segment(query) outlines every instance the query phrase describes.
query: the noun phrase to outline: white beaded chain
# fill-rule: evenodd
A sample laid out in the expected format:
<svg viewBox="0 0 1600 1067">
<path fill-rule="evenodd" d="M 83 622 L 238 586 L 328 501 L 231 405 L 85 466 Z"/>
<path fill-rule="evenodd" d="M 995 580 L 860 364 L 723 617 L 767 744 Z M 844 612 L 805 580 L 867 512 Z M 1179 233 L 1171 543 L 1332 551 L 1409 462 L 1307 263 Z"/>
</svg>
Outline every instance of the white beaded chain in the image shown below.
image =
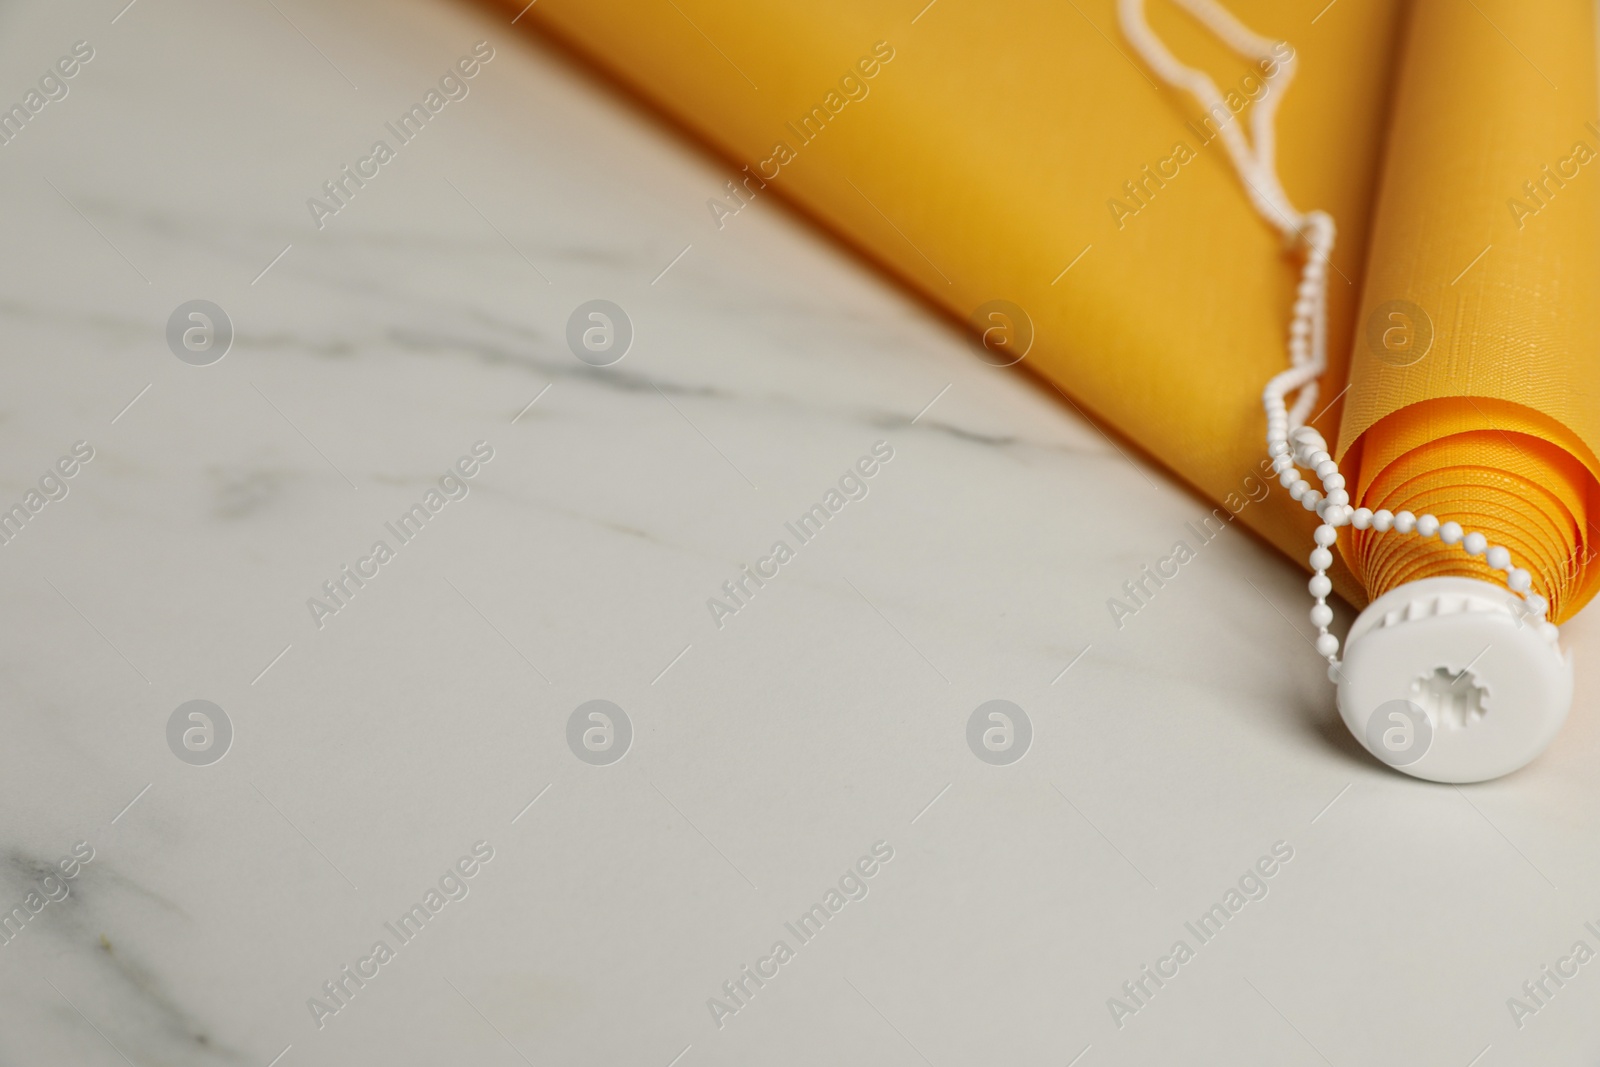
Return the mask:
<svg viewBox="0 0 1600 1067">
<path fill-rule="evenodd" d="M 1507 584 L 1549 640 L 1557 630 L 1547 619 L 1548 600 L 1532 592 L 1529 571 L 1513 565 L 1508 548 L 1490 544 L 1483 533 L 1466 531 L 1455 521 L 1441 523 L 1435 515 L 1351 507 L 1346 482 L 1320 433 L 1305 421 L 1317 399 L 1318 379 L 1326 369 L 1327 269 L 1335 238 L 1334 220 L 1324 211 L 1299 212 L 1284 192 L 1275 167 L 1274 113 L 1293 76 L 1298 58 L 1291 50 L 1281 56 L 1273 42 L 1249 30 L 1215 0 L 1173 0 L 1238 55 L 1256 62 L 1267 89 L 1250 110 L 1251 137 L 1248 145 L 1222 95 L 1208 74 L 1179 62 L 1152 31 L 1145 19 L 1144 0 L 1117 0 L 1122 32 L 1152 70 L 1168 84 L 1187 91 L 1216 123 L 1224 145 L 1251 202 L 1259 214 L 1305 255 L 1287 341 L 1291 366 L 1270 379 L 1261 397 L 1267 420 L 1266 447 L 1281 483 L 1295 500 L 1321 517 L 1309 561 L 1314 573 L 1307 586 L 1314 600 L 1309 619 L 1317 628 L 1316 650 L 1328 660 L 1331 678 L 1339 666 L 1339 639 L 1328 630 L 1334 615 L 1326 600 L 1333 588 L 1328 574 L 1340 526 L 1434 538 L 1484 559 L 1490 567 L 1505 574 Z M 1319 492 L 1300 472 L 1310 470 L 1322 484 Z M 1285 401 L 1293 393 L 1292 409 Z"/>
</svg>

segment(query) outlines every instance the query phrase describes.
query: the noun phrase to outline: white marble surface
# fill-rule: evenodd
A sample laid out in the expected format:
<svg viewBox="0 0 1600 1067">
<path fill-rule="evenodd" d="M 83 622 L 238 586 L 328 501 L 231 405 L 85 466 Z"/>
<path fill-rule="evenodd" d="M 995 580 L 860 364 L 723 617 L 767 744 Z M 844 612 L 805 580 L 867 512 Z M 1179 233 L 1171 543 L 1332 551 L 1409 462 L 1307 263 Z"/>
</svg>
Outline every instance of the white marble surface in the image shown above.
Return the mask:
<svg viewBox="0 0 1600 1067">
<path fill-rule="evenodd" d="M 79 39 L 95 56 L 0 154 L 6 255 L 0 262 L 0 502 L 8 507 L 80 439 L 95 455 L 0 553 L 5 625 L 0 903 L 18 902 L 80 840 L 94 858 L 0 950 L 0 1063 L 147 1064 L 811 1064 L 1586 1064 L 1599 1055 L 1600 962 L 1588 964 L 1519 1029 L 1505 1002 L 1600 924 L 1595 620 L 1568 628 L 1580 656 L 1578 709 L 1551 754 L 1509 780 L 1461 790 L 1407 780 L 1366 759 L 1346 736 L 1303 636 L 1303 574 L 1239 530 L 1221 534 L 1120 633 L 1104 601 L 1210 507 L 1124 455 L 1047 388 L 979 362 L 948 328 L 767 200 L 716 231 L 703 204 L 726 176 L 493 12 L 433 2 L 88 0 L 0 11 L 0 97 L 16 99 Z M 304 202 L 481 39 L 495 58 L 320 231 Z M 720 631 L 705 603 L 880 439 L 895 458 Z M 306 604 L 478 440 L 495 457 L 320 630 Z M 320 1029 L 306 1002 L 375 941 L 479 840 L 494 857 Z M 567 351 L 567 315 L 596 296 L 624 306 L 638 334 L 623 362 L 597 370 Z M 237 329 L 231 352 L 208 368 L 179 362 L 162 334 L 172 309 L 196 297 L 221 304 Z M 987 699 L 1015 700 L 1035 726 L 1025 759 L 990 767 L 966 747 L 967 716 Z M 625 708 L 635 735 L 621 762 L 590 767 L 567 748 L 568 715 L 596 697 Z M 168 716 L 193 698 L 222 706 L 236 733 L 225 759 L 197 768 L 168 750 Z M 1210 945 L 1184 930 L 1280 840 L 1294 855 Z M 879 840 L 894 853 L 811 944 L 785 930 Z M 1196 954 L 1119 1030 L 1106 1001 L 1183 937 Z M 796 955 L 719 1029 L 706 1002 L 782 938 Z"/>
</svg>

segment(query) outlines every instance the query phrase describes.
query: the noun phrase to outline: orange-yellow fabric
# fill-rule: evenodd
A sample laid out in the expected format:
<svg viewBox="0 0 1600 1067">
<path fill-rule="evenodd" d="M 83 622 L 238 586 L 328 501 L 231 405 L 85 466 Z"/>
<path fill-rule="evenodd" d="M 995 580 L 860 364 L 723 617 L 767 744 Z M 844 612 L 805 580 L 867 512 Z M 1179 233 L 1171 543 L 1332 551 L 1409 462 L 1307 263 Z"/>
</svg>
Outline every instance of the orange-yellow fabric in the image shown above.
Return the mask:
<svg viewBox="0 0 1600 1067">
<path fill-rule="evenodd" d="M 1510 548 L 1563 619 L 1595 594 L 1600 568 L 1584 565 L 1600 534 L 1593 523 L 1600 433 L 1600 134 L 1597 127 L 1594 7 L 1586 0 L 1473 0 L 1421 0 L 1415 5 L 1401 61 L 1360 320 L 1377 324 L 1374 338 L 1357 338 L 1338 441 L 1341 453 L 1355 460 L 1360 499 L 1368 505 L 1456 519 Z M 1488 575 L 1483 565 L 1444 545 L 1358 533 L 1345 543 L 1352 569 L 1374 597 L 1410 578 L 1444 574 Z"/>
<path fill-rule="evenodd" d="M 963 323 L 993 300 L 1023 308 L 1035 334 L 1024 363 L 1297 560 L 1307 558 L 1315 520 L 1263 473 L 1262 385 L 1285 364 L 1285 335 L 1297 266 L 1248 203 L 1211 123 L 1183 95 L 1159 88 L 1120 37 L 1112 0 L 806 0 L 542 0 L 523 15 L 724 156 L 734 190 L 708 190 L 707 227 L 736 226 L 739 201 L 783 197 Z M 1549 115 L 1594 108 L 1593 34 L 1580 0 L 1541 0 L 1534 33 L 1516 0 L 1475 0 L 1476 8 L 1518 32 L 1560 76 L 1560 98 L 1536 101 L 1540 131 L 1560 127 L 1554 141 L 1523 134 L 1512 152 L 1494 131 L 1520 123 L 1489 82 L 1528 102 L 1517 49 L 1454 24 L 1479 17 L 1471 4 L 1425 3 L 1417 18 L 1448 24 L 1467 48 L 1450 80 L 1470 87 L 1474 111 L 1448 127 L 1489 148 L 1469 156 L 1445 138 L 1413 131 L 1431 158 L 1417 161 L 1398 138 L 1379 168 L 1399 62 L 1450 67 L 1447 50 L 1415 37 L 1401 50 L 1405 6 L 1386 1 L 1229 0 L 1228 7 L 1259 32 L 1294 46 L 1300 70 L 1279 114 L 1278 159 L 1284 185 L 1299 207 L 1329 210 L 1341 227 L 1330 295 L 1332 360 L 1316 425 L 1359 465 L 1361 500 L 1426 501 L 1438 516 L 1472 521 L 1539 560 L 1539 586 L 1569 608 L 1589 585 L 1558 580 L 1561 560 L 1580 546 L 1594 480 L 1594 404 L 1573 379 L 1579 331 L 1594 337 L 1588 302 L 1600 257 L 1582 173 L 1502 247 L 1488 216 L 1545 162 L 1565 156 L 1588 114 L 1567 125 Z M 1394 300 L 1443 309 L 1443 285 L 1488 241 L 1497 245 L 1450 294 L 1468 310 L 1433 311 L 1433 352 L 1408 369 L 1371 358 L 1358 312 Z M 1416 539 L 1350 540 L 1352 569 L 1335 567 L 1338 590 L 1357 605 L 1398 579 L 1453 568 Z M 1263 91 L 1259 77 L 1163 0 L 1149 0 L 1151 23 L 1182 61 L 1202 64 L 1240 110 Z M 1405 72 L 1408 130 L 1459 102 Z M 1426 255 L 1373 254 L 1382 289 L 1362 287 L 1370 234 L 1386 249 L 1426 238 Z M 1447 225 L 1426 197 L 1477 196 L 1492 186 L 1496 197 L 1463 204 Z M 1384 172 L 1383 223 L 1371 226 L 1379 169 Z M 1457 167 L 1493 174 L 1453 185 Z"/>
</svg>

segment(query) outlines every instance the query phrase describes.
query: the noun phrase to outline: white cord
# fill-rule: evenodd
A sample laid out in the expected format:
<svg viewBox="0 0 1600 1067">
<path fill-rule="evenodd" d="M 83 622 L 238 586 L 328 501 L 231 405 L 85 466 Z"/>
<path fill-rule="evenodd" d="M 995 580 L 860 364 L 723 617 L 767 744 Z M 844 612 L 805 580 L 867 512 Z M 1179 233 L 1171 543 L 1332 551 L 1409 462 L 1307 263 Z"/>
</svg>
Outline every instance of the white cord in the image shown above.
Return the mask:
<svg viewBox="0 0 1600 1067">
<path fill-rule="evenodd" d="M 1327 273 L 1336 230 L 1331 216 L 1319 210 L 1300 213 L 1281 186 L 1275 162 L 1275 120 L 1277 108 L 1295 73 L 1297 58 L 1291 48 L 1284 57 L 1275 43 L 1249 29 L 1215 0 L 1172 0 L 1239 56 L 1257 61 L 1267 90 L 1251 107 L 1248 144 L 1223 96 L 1208 74 L 1178 61 L 1145 21 L 1144 0 L 1118 0 L 1118 14 L 1124 36 L 1149 66 L 1166 83 L 1189 93 L 1213 120 L 1248 197 L 1259 214 L 1305 254 L 1287 342 L 1291 367 L 1273 376 L 1263 391 L 1268 451 L 1283 486 L 1307 509 L 1317 512 L 1324 522 L 1315 531 L 1316 548 L 1311 554 L 1312 623 L 1318 627 L 1317 651 L 1328 659 L 1331 677 L 1338 666 L 1339 640 L 1328 631 L 1334 615 L 1325 600 L 1333 588 L 1327 575 L 1339 526 L 1440 538 L 1445 544 L 1456 544 L 1504 573 L 1510 589 L 1521 596 L 1527 610 L 1553 640 L 1555 627 L 1544 619 L 1550 606 L 1545 597 L 1532 594 L 1530 573 L 1512 565 L 1509 550 L 1453 522 L 1440 522 L 1435 516 L 1351 507 L 1346 483 L 1321 434 L 1305 422 L 1318 396 L 1318 380 L 1327 368 Z M 1310 469 L 1323 485 L 1318 492 L 1299 472 Z"/>
<path fill-rule="evenodd" d="M 1225 117 L 1218 124 L 1222 140 L 1255 205 L 1266 220 L 1290 237 L 1300 234 L 1306 221 L 1290 202 L 1277 177 L 1275 165 L 1275 117 L 1280 98 L 1294 76 L 1295 56 L 1279 61 L 1272 42 L 1248 29 L 1213 0 L 1174 0 L 1239 55 L 1256 61 L 1271 60 L 1275 70 L 1264 78 L 1270 88 L 1251 112 L 1251 138 L 1248 145 L 1219 89 L 1206 73 L 1178 62 L 1145 22 L 1142 0 L 1119 0 L 1119 13 L 1126 36 L 1152 69 L 1168 83 L 1188 91 L 1209 115 Z M 1272 83 L 1282 84 L 1279 93 L 1271 92 Z"/>
</svg>

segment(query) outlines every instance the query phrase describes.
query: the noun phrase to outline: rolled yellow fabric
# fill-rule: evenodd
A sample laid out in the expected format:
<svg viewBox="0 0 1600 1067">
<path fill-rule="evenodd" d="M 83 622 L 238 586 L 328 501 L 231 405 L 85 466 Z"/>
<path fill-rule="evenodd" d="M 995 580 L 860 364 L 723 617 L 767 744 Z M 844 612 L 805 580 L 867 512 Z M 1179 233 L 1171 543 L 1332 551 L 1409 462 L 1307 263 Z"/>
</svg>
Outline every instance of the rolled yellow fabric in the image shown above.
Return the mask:
<svg viewBox="0 0 1600 1067">
<path fill-rule="evenodd" d="M 995 300 L 1019 305 L 1036 331 L 1024 363 L 1297 560 L 1306 560 L 1316 519 L 1279 489 L 1265 464 L 1260 389 L 1286 362 L 1285 335 L 1297 270 L 1274 232 L 1253 212 L 1214 128 L 1182 95 L 1161 89 L 1120 37 L 1113 0 L 1020 0 L 996 5 L 839 0 L 751 5 L 728 0 L 542 0 L 524 15 L 728 159 L 730 187 L 707 201 L 707 227 L 734 226 L 745 203 L 780 195 L 964 323 Z M 1285 187 L 1298 207 L 1327 209 L 1341 227 L 1330 292 L 1330 363 L 1315 424 L 1357 460 L 1354 499 L 1454 517 L 1512 548 L 1563 612 L 1593 592 L 1591 567 L 1561 581 L 1563 560 L 1579 558 L 1594 475 L 1592 368 L 1576 339 L 1593 336 L 1592 275 L 1571 266 L 1597 238 L 1578 196 L 1535 255 L 1497 245 L 1453 288 L 1449 283 L 1492 235 L 1486 214 L 1521 185 L 1503 180 L 1535 146 L 1541 162 L 1564 158 L 1581 127 L 1549 113 L 1594 104 L 1593 34 L 1574 0 L 1552 0 L 1534 19 L 1507 0 L 1477 6 L 1537 40 L 1565 82 L 1559 109 L 1542 100 L 1538 131 L 1561 130 L 1555 141 L 1525 132 L 1510 151 L 1490 131 L 1528 117 L 1491 89 L 1528 90 L 1465 20 L 1481 17 L 1468 6 L 1425 3 L 1405 55 L 1405 103 L 1384 169 L 1384 217 L 1374 229 L 1371 210 L 1397 65 L 1403 7 L 1381 0 L 1342 0 L 1316 15 L 1269 0 L 1233 0 L 1227 6 L 1256 31 L 1294 46 L 1299 72 L 1278 116 L 1278 163 Z M 1403 579 L 1472 569 L 1459 552 L 1416 539 L 1356 539 L 1333 575 L 1340 593 L 1357 605 Z M 1206 67 L 1239 113 L 1265 92 L 1259 71 L 1232 58 L 1200 28 L 1161 0 L 1150 0 L 1152 25 L 1178 56 Z M 1407 368 L 1403 318 L 1390 333 L 1385 303 L 1430 309 L 1432 352 Z M 1472 49 L 1453 69 L 1436 22 Z M 1433 85 L 1438 67 L 1471 92 L 1459 99 Z M 1378 285 L 1362 288 L 1369 232 L 1382 244 L 1371 259 Z M 1364 324 L 1378 316 L 1380 345 L 1399 344 L 1375 357 Z M 1494 162 L 1461 151 L 1489 140 Z M 1497 76 L 1473 84 L 1474 70 L 1492 62 Z M 1427 160 L 1404 148 L 1404 135 L 1427 147 Z M 1539 325 L 1536 348 L 1520 331 L 1525 322 Z M 1450 122 L 1430 127 L 1435 110 L 1452 110 Z M 1428 233 L 1426 249 L 1394 253 Z M 1552 385 L 1535 389 L 1530 369 Z"/>
<path fill-rule="evenodd" d="M 1587 564 L 1597 533 L 1592 524 L 1600 437 L 1600 172 L 1600 130 L 1597 126 L 1594 6 L 1586 0 L 1477 0 L 1466 6 L 1448 0 L 1419 0 L 1401 60 L 1360 321 L 1338 443 L 1340 464 L 1355 471 L 1353 499 L 1372 508 L 1433 512 L 1506 545 L 1562 620 L 1594 595 L 1600 570 Z M 1347 561 L 1373 597 L 1413 578 L 1455 574 L 1496 580 L 1484 564 L 1433 540 L 1383 538 L 1357 531 L 1345 544 Z"/>
</svg>

